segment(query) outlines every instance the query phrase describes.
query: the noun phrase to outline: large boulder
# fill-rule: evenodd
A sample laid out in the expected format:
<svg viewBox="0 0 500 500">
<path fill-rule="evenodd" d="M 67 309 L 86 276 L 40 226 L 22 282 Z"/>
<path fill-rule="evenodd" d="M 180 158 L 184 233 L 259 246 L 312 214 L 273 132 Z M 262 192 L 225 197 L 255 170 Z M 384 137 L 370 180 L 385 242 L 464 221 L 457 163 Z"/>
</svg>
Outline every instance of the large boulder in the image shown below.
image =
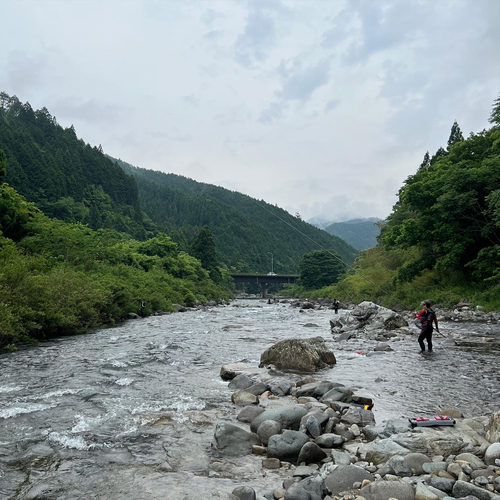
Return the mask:
<svg viewBox="0 0 500 500">
<path fill-rule="evenodd" d="M 500 411 L 495 413 L 490 416 L 486 436 L 487 440 L 491 443 L 500 442 Z"/>
<path fill-rule="evenodd" d="M 359 330 L 363 328 L 391 330 L 408 326 L 408 322 L 399 314 L 391 310 L 378 305 L 372 302 L 364 301 L 336 321 L 331 322 L 332 333 L 338 333 L 355 330 Z"/>
<path fill-rule="evenodd" d="M 228 422 L 219 422 L 216 426 L 212 444 L 214 448 L 228 455 L 245 455 L 252 454 L 252 446 L 261 444 L 257 435 Z"/>
<path fill-rule="evenodd" d="M 309 339 L 290 339 L 279 342 L 269 348 L 261 355 L 260 368 L 270 364 L 275 365 L 278 369 L 303 372 L 314 372 L 324 368 L 331 367 L 336 364 L 335 354 L 326 348 L 325 341 L 321 336 Z"/>
</svg>

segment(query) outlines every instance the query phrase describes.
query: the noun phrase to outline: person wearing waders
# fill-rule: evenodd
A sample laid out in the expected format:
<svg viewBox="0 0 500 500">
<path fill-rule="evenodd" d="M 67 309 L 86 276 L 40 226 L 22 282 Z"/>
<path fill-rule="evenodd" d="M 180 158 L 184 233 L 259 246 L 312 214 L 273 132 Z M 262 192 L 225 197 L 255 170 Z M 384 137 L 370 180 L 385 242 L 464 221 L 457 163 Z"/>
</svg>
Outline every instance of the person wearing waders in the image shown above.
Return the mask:
<svg viewBox="0 0 500 500">
<path fill-rule="evenodd" d="M 339 301 L 336 299 L 334 299 L 333 304 L 333 308 L 335 312 L 335 314 L 338 314 L 339 305 L 340 305 Z"/>
<path fill-rule="evenodd" d="M 433 348 L 432 341 L 433 325 L 433 321 L 435 324 L 436 330 L 439 334 L 438 322 L 437 317 L 435 312 L 432 308 L 432 302 L 428 300 L 424 300 L 421 304 L 424 308 L 418 313 L 414 313 L 416 318 L 421 321 L 421 331 L 418 340 L 422 353 L 425 352 L 425 347 L 424 340 L 426 340 L 429 353 L 432 352 Z"/>
</svg>

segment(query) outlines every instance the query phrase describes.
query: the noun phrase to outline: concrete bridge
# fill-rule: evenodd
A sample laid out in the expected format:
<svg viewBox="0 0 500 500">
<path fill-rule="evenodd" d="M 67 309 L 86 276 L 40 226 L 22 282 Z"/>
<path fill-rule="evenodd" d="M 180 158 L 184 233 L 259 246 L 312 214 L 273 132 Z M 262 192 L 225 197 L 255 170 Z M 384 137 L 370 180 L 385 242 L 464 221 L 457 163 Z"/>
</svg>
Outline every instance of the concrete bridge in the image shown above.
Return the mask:
<svg viewBox="0 0 500 500">
<path fill-rule="evenodd" d="M 262 297 L 266 299 L 269 285 L 277 283 L 288 283 L 292 284 L 296 282 L 300 275 L 285 275 L 271 274 L 231 273 L 231 277 L 233 278 L 235 283 L 247 282 L 256 283 L 260 284 L 262 288 Z"/>
</svg>

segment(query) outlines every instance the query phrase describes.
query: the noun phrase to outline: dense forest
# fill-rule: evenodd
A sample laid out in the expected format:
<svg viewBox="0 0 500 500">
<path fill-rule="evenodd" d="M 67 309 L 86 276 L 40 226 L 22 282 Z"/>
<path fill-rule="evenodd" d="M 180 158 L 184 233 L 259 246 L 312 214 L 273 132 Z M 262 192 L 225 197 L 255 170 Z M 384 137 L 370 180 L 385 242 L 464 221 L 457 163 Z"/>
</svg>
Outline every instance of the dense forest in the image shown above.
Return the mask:
<svg viewBox="0 0 500 500">
<path fill-rule="evenodd" d="M 298 273 L 298 264 L 303 254 L 315 249 L 324 248 L 336 250 L 348 264 L 352 263 L 358 252 L 340 239 L 320 230 L 279 208 L 238 193 L 176 175 L 140 169 L 106 156 L 100 146 L 91 146 L 78 138 L 73 127 L 62 128 L 46 108 L 34 111 L 29 103 L 21 103 L 17 97 L 0 92 L 0 149 L 4 150 L 9 164 L 5 181 L 30 201 L 35 203 L 46 215 L 71 223 L 82 223 L 93 229 L 113 229 L 127 234 L 138 240 L 145 240 L 162 232 L 168 234 L 182 251 L 191 252 L 194 241 L 206 225 L 214 237 L 217 261 L 231 271 L 270 272 L 271 254 L 276 272 Z"/>
<path fill-rule="evenodd" d="M 298 272 L 298 265 L 301 258 L 307 252 L 321 248 L 335 250 L 347 264 L 351 264 L 357 255 L 357 251 L 341 239 L 331 235 L 303 221 L 280 208 L 252 198 L 243 194 L 212 185 L 198 182 L 182 176 L 134 167 L 120 160 L 116 160 L 126 173 L 134 176 L 136 180 L 142 209 L 161 230 L 174 235 L 175 241 L 182 241 L 178 232 L 180 228 L 188 242 L 191 232 L 197 233 L 201 227 L 207 226 L 213 234 L 217 249 L 219 261 L 225 264 L 231 271 L 250 272 L 271 272 L 271 252 L 273 255 L 274 271 L 278 273 L 289 273 Z"/>
<path fill-rule="evenodd" d="M 333 296 L 355 301 L 370 299 L 395 307 L 415 307 L 421 300 L 431 298 L 443 306 L 453 306 L 463 297 L 489 309 L 500 309 L 500 97 L 494 102 L 490 120 L 493 128 L 472 134 L 465 140 L 457 121 L 453 124 L 446 148 L 442 147 L 432 156 L 427 152 L 415 174 L 409 176 L 400 190 L 393 211 L 382 226 L 377 247 L 362 252 L 351 271 L 338 284 L 312 292 L 300 291 L 309 296 Z"/>
<path fill-rule="evenodd" d="M 78 138 L 73 127 L 62 128 L 46 108 L 34 111 L 29 103 L 21 103 L 16 96 L 11 97 L 4 93 L 0 93 L 0 147 L 5 153 L 9 164 L 5 181 L 30 201 L 34 202 L 45 214 L 70 222 L 83 222 L 93 229 L 112 228 L 143 240 L 147 236 L 140 208 L 135 181 L 104 155 L 100 147 L 93 147 Z"/>
<path fill-rule="evenodd" d="M 173 304 L 193 306 L 198 302 L 231 298 L 230 279 L 226 273 L 220 272 L 216 283 L 198 259 L 180 251 L 175 243 L 167 236 L 161 233 L 146 241 L 138 241 L 123 233 L 110 229 L 94 230 L 80 223 L 67 223 L 47 217 L 32 203 L 28 202 L 6 183 L 2 183 L 6 167 L 5 156 L 0 149 L 0 349 L 13 348 L 17 342 L 81 332 L 93 327 L 115 323 L 131 312 L 139 313 L 142 298 L 146 301 L 145 315 L 160 311 L 173 311 Z"/>
</svg>

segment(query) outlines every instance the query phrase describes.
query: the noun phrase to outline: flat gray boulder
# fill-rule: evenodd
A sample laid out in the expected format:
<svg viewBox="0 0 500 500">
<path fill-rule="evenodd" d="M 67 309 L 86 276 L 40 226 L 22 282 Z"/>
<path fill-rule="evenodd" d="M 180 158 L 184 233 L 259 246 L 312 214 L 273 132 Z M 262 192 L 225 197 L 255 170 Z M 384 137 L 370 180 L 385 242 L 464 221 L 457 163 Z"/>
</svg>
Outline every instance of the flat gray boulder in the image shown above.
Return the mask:
<svg viewBox="0 0 500 500">
<path fill-rule="evenodd" d="M 225 454 L 230 455 L 247 455 L 252 454 L 252 446 L 261 444 L 257 435 L 228 422 L 219 422 L 216 426 L 212 443 L 213 447 Z"/>
<path fill-rule="evenodd" d="M 324 482 L 331 494 L 334 495 L 343 491 L 349 490 L 353 488 L 354 483 L 358 482 L 362 482 L 366 479 L 372 481 L 375 479 L 373 475 L 365 470 L 354 465 L 340 465 L 326 476 Z M 387 498 L 383 500 L 387 500 Z"/>
<path fill-rule="evenodd" d="M 452 493 L 454 498 L 462 498 L 468 496 L 474 496 L 481 500 L 500 500 L 500 495 L 490 492 L 482 488 L 467 482 L 459 480 L 460 481 L 456 481 L 453 487 Z"/>
<path fill-rule="evenodd" d="M 386 462 L 394 455 L 407 455 L 411 450 L 400 445 L 390 438 L 385 439 L 379 439 L 363 445 L 359 448 L 361 455 L 367 462 L 372 462 L 376 465 Z"/>
<path fill-rule="evenodd" d="M 271 364 L 275 366 L 279 369 L 292 371 L 305 372 L 314 372 L 325 368 L 335 366 L 336 360 L 334 353 L 328 350 L 326 346 L 325 341 L 321 336 L 309 339 L 290 339 L 279 342 L 266 350 L 261 356 L 260 367 Z"/>
<path fill-rule="evenodd" d="M 352 406 L 348 410 L 341 418 L 341 422 L 350 425 L 357 424 L 359 427 L 372 426 L 375 424 L 375 420 L 373 412 L 370 410 L 365 410 L 364 408 Z"/>
<path fill-rule="evenodd" d="M 382 480 L 380 481 L 372 482 L 359 491 L 359 495 L 368 500 L 386 500 L 390 499 L 405 500 L 415 500 L 415 492 L 412 485 L 404 481 L 386 481 Z"/>
</svg>

